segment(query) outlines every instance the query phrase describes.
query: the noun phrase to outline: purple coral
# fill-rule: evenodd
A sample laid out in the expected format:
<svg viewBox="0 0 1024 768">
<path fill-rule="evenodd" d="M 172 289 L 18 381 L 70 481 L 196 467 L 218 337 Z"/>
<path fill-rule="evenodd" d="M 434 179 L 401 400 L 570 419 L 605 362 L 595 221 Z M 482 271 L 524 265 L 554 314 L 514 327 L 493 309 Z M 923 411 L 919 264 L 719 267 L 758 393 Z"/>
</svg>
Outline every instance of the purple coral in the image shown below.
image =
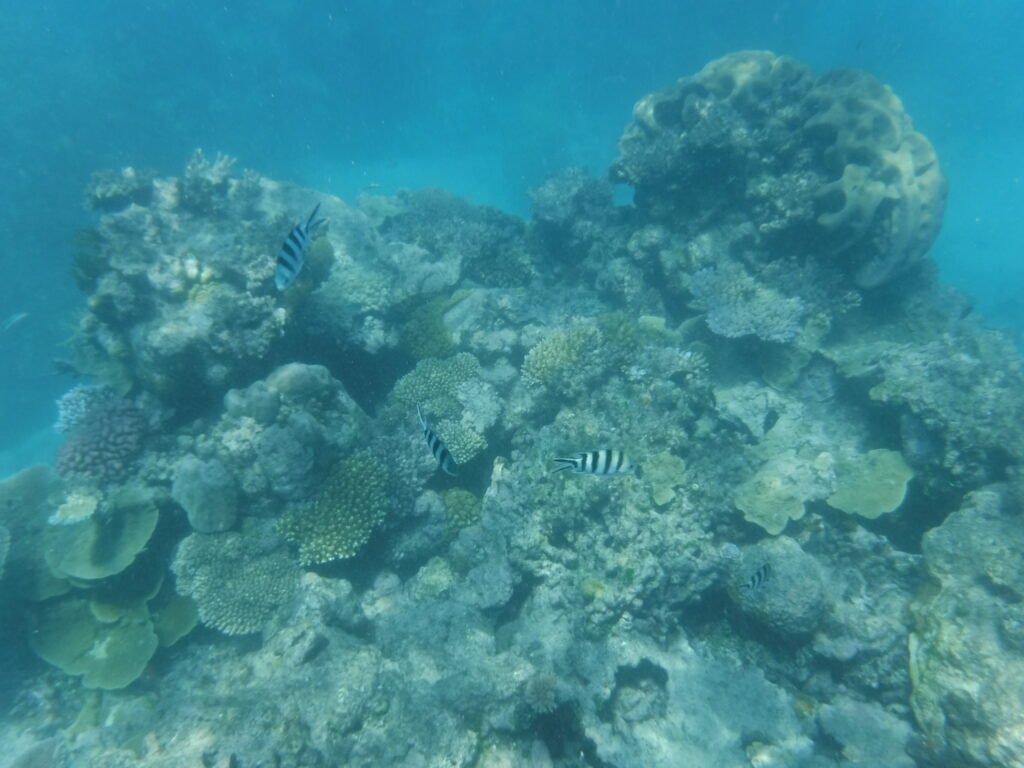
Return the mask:
<svg viewBox="0 0 1024 768">
<path fill-rule="evenodd" d="M 96 401 L 69 432 L 65 441 L 58 450 L 56 460 L 57 471 L 66 478 L 93 480 L 103 484 L 120 481 L 127 477 L 142 444 L 146 429 L 146 423 L 140 410 L 128 400 L 111 398 Z"/>
</svg>

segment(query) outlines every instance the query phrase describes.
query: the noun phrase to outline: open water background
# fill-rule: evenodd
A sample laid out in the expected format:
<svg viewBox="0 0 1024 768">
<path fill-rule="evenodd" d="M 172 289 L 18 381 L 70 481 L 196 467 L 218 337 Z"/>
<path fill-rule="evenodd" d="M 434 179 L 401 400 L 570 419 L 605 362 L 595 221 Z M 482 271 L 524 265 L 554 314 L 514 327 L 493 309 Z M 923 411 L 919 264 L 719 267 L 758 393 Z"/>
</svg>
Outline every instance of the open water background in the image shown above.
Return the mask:
<svg viewBox="0 0 1024 768">
<path fill-rule="evenodd" d="M 0 235 L 0 321 L 18 311 L 30 316 L 0 337 L 0 476 L 32 462 L 49 460 L 56 445 L 54 400 L 74 382 L 51 371 L 82 300 L 70 275 L 75 233 L 93 220 L 81 205 L 81 191 L 95 170 L 132 165 L 176 176 L 195 147 L 237 156 L 240 166 L 352 199 L 371 184 L 383 192 L 432 185 L 527 216 L 528 191 L 565 166 L 578 165 L 602 175 L 637 99 L 732 51 L 757 47 L 800 59 L 820 72 L 838 66 L 863 67 L 894 88 L 920 131 L 934 143 L 951 188 L 943 230 L 933 249 L 944 279 L 970 293 L 990 324 L 1024 330 L 1024 79 L 1020 64 L 1024 27 L 1024 4 L 1011 0 L 935 0 L 894 3 L 883 0 L 681 2 L 677 0 L 520 0 L 514 3 L 491 0 L 364 0 L 353 2 L 212 2 L 103 0 L 25 3 L 0 0 Z"/>
</svg>

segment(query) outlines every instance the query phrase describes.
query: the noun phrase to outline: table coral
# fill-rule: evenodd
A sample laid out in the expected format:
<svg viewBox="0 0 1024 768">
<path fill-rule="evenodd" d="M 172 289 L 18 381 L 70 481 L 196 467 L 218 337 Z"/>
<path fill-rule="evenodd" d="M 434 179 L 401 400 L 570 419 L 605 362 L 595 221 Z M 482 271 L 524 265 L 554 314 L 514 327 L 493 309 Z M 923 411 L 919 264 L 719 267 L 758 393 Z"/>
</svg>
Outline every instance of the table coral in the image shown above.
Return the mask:
<svg viewBox="0 0 1024 768">
<path fill-rule="evenodd" d="M 335 466 L 313 504 L 292 507 L 279 521 L 279 529 L 288 540 L 298 545 L 300 562 L 304 565 L 322 563 L 351 557 L 357 554 L 386 515 L 389 505 L 386 493 L 388 474 L 385 466 L 364 450 L 345 458 Z"/>
</svg>

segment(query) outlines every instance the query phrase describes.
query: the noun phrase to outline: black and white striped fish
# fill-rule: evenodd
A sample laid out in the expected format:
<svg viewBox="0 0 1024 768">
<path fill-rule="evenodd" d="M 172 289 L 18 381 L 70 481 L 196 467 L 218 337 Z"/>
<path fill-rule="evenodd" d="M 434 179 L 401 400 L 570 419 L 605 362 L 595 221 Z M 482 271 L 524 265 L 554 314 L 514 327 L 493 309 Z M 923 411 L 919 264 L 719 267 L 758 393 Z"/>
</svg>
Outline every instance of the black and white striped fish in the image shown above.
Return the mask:
<svg viewBox="0 0 1024 768">
<path fill-rule="evenodd" d="M 769 564 L 765 563 L 756 570 L 747 582 L 740 584 L 739 588 L 748 590 L 752 592 L 756 590 L 761 586 L 768 581 L 771 575 L 771 568 Z"/>
<path fill-rule="evenodd" d="M 278 254 L 275 275 L 275 285 L 279 291 L 283 291 L 292 284 L 302 269 L 305 261 L 305 257 L 312 243 L 316 238 L 318 229 L 327 219 L 315 219 L 320 206 L 318 203 L 305 223 L 296 224 L 284 241 Z"/>
<path fill-rule="evenodd" d="M 630 472 L 632 467 L 628 458 L 622 451 L 611 449 L 603 449 L 598 451 L 581 452 L 570 458 L 555 458 L 554 461 L 562 463 L 554 472 L 570 469 L 575 473 L 607 476 Z"/>
<path fill-rule="evenodd" d="M 429 448 L 440 468 L 446 473 L 452 476 L 457 476 L 457 465 L 447 447 L 443 441 L 430 427 L 422 415 L 419 405 L 417 405 L 417 412 L 421 426 Z"/>
</svg>

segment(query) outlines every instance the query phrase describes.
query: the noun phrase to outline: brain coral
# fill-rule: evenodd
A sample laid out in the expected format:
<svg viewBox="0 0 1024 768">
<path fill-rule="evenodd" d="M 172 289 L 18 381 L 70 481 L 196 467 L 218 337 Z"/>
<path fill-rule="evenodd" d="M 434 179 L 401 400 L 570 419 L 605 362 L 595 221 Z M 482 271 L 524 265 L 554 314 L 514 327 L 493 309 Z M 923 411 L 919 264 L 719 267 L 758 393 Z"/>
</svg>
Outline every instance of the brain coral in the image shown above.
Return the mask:
<svg viewBox="0 0 1024 768">
<path fill-rule="evenodd" d="M 268 551 L 268 544 L 251 531 L 213 534 L 193 533 L 182 541 L 171 567 L 177 578 L 177 592 L 195 600 L 202 623 L 230 635 L 250 634 L 260 631 L 275 610 L 290 598 L 298 585 L 298 570 L 292 560 L 282 552 Z"/>
<path fill-rule="evenodd" d="M 634 186 L 636 204 L 653 218 L 715 222 L 742 212 L 764 237 L 775 238 L 781 256 L 803 247 L 808 256 L 837 263 L 862 289 L 884 284 L 923 257 L 938 232 L 945 206 L 946 184 L 930 142 L 914 130 L 897 96 L 869 74 L 853 70 L 834 70 L 818 78 L 802 63 L 764 51 L 745 51 L 711 62 L 700 72 L 644 97 L 634 108 L 634 119 L 619 141 L 619 157 L 611 168 L 611 179 Z"/>
<path fill-rule="evenodd" d="M 94 402 L 87 412 L 80 417 L 57 452 L 56 465 L 58 472 L 66 478 L 93 480 L 105 484 L 123 480 L 130 472 L 133 462 L 141 448 L 146 429 L 146 425 L 141 411 L 130 401 L 122 399 L 101 399 Z"/>
<path fill-rule="evenodd" d="M 321 563 L 351 557 L 358 553 L 384 518 L 388 507 L 387 488 L 387 469 L 367 452 L 363 451 L 352 455 L 338 462 L 325 483 L 318 497 L 312 504 L 294 507 L 279 520 L 279 528 L 286 538 L 299 546 L 300 562 L 305 565 Z"/>
</svg>

